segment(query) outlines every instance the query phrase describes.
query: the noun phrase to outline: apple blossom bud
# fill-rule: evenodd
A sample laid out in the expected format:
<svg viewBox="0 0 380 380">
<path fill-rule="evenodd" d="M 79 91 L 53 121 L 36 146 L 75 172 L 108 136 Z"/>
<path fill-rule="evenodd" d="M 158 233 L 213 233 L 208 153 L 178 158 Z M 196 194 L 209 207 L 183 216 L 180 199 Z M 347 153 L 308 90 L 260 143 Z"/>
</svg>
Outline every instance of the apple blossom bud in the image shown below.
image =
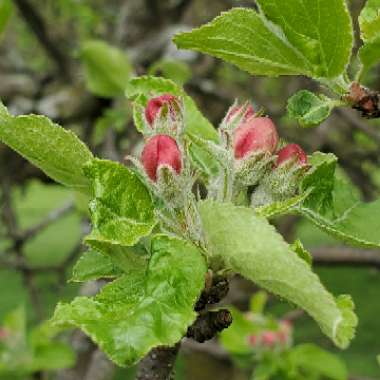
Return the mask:
<svg viewBox="0 0 380 380">
<path fill-rule="evenodd" d="M 252 153 L 261 152 L 266 152 L 273 153 L 277 146 L 279 138 L 275 125 L 270 118 L 262 117 L 253 117 L 235 129 L 233 143 L 235 159 L 240 159 L 244 158 Z"/>
<path fill-rule="evenodd" d="M 180 173 L 182 168 L 181 155 L 180 151 L 176 142 L 172 137 L 165 135 L 156 135 L 147 141 L 142 153 L 141 160 L 147 174 L 152 181 L 156 181 L 158 169 L 161 167 L 168 167 L 178 174 Z"/>
<path fill-rule="evenodd" d="M 272 347 L 276 344 L 277 340 L 277 336 L 275 332 L 271 331 L 264 331 L 261 336 L 261 341 L 263 345 L 268 347 Z"/>
<path fill-rule="evenodd" d="M 278 157 L 276 162 L 276 166 L 279 166 L 285 162 L 289 160 L 294 160 L 297 164 L 302 166 L 307 164 L 307 156 L 306 154 L 300 146 L 296 144 L 288 144 L 278 152 Z"/>
<path fill-rule="evenodd" d="M 170 94 L 164 94 L 153 98 L 149 100 L 145 109 L 145 115 L 146 119 L 151 126 L 153 125 L 155 120 L 161 109 L 165 105 L 167 105 L 170 113 L 174 120 L 176 112 L 179 108 L 178 103 L 178 99 L 174 96 Z"/>
<path fill-rule="evenodd" d="M 242 116 L 241 122 L 245 122 L 255 115 L 255 114 L 254 110 L 251 104 L 247 106 L 243 105 L 243 106 L 238 105 L 234 106 L 231 108 L 226 116 L 226 122 L 230 122 L 233 117 L 242 112 L 244 108 L 244 114 L 240 115 Z"/>
<path fill-rule="evenodd" d="M 258 337 L 255 335 L 252 335 L 248 336 L 248 344 L 252 346 L 256 346 L 258 342 Z"/>
</svg>

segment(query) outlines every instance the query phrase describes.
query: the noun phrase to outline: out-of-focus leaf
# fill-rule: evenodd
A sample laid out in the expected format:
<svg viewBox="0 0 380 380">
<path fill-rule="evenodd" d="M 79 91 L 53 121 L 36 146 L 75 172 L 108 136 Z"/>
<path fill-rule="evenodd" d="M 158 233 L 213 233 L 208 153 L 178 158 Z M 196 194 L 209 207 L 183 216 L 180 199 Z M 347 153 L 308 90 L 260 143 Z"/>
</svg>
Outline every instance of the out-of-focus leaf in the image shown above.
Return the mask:
<svg viewBox="0 0 380 380">
<path fill-rule="evenodd" d="M 353 311 L 353 304 L 349 296 L 342 296 L 336 299 L 323 287 L 317 275 L 312 272 L 309 265 L 296 254 L 268 222 L 265 218 L 257 216 L 252 209 L 209 201 L 200 202 L 199 208 L 205 235 L 206 245 L 212 256 L 223 262 L 225 266 L 251 280 L 267 290 L 297 305 L 302 308 L 317 321 L 322 331 L 334 341 L 336 345 L 343 348 L 347 347 L 354 334 L 357 319 Z"/>
<path fill-rule="evenodd" d="M 6 27 L 10 19 L 13 12 L 13 4 L 11 0 L 0 0 L 0 38 Z"/>
<path fill-rule="evenodd" d="M 159 75 L 164 77 L 173 81 L 179 85 L 183 85 L 190 79 L 192 74 L 189 65 L 184 62 L 180 61 L 170 60 L 161 60 L 154 63 L 148 70 L 148 74 L 152 76 Z"/>
<path fill-rule="evenodd" d="M 308 373 L 311 372 L 330 380 L 347 380 L 348 376 L 348 372 L 345 364 L 339 357 L 313 344 L 304 344 L 294 347 L 289 354 L 289 358 L 296 367 L 300 367 Z"/>
<path fill-rule="evenodd" d="M 70 304 L 58 304 L 53 319 L 54 324 L 61 326 L 78 326 L 91 337 L 107 354 L 114 361 L 119 365 L 133 364 L 143 357 L 151 348 L 161 345 L 172 346 L 182 338 L 187 328 L 195 319 L 194 305 L 204 286 L 206 267 L 204 258 L 196 247 L 189 243 L 182 240 L 161 235 L 152 239 L 151 258 L 147 267 L 143 265 L 138 270 L 136 268 L 107 286 L 94 298 L 78 297 Z"/>
<path fill-rule="evenodd" d="M 32 115 L 13 116 L 9 114 L 4 106 L 0 103 L 0 141 L 12 148 L 36 166 L 42 170 L 50 177 L 58 182 L 84 192 L 89 192 L 89 182 L 83 172 L 83 166 L 94 158 L 84 143 L 73 133 L 64 129 L 44 116 Z"/>
<path fill-rule="evenodd" d="M 132 72 L 132 68 L 126 53 L 119 49 L 110 45 L 104 41 L 96 40 L 89 40 L 82 45 L 80 53 L 80 58 L 84 66 L 87 88 L 96 95 L 104 97 L 115 97 L 123 94 L 130 78 Z"/>
<path fill-rule="evenodd" d="M 365 44 L 359 49 L 359 56 L 363 66 L 363 72 L 366 72 L 372 66 L 376 64 L 380 61 L 380 0 L 367 0 L 367 1 L 359 17 L 359 24 L 361 32 L 361 37 Z"/>
</svg>

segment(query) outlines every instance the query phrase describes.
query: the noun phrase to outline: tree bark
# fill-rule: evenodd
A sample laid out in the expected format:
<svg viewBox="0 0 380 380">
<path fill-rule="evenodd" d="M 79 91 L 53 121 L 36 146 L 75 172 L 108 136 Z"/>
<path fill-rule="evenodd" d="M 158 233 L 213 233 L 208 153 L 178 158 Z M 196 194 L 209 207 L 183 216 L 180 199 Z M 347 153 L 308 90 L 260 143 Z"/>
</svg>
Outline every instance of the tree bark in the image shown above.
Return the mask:
<svg viewBox="0 0 380 380">
<path fill-rule="evenodd" d="M 146 357 L 142 359 L 138 366 L 137 374 L 135 380 L 174 380 L 174 366 L 178 352 L 180 347 L 180 343 L 178 343 L 173 347 L 159 347 L 152 349 Z"/>
</svg>

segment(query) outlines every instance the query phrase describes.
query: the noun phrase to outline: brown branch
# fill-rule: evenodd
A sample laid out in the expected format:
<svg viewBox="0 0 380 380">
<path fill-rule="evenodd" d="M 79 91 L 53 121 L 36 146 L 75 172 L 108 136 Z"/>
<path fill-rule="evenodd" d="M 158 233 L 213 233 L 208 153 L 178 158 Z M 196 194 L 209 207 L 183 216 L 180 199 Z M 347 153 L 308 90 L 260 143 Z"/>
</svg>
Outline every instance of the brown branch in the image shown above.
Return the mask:
<svg viewBox="0 0 380 380">
<path fill-rule="evenodd" d="M 70 65 L 66 56 L 59 47 L 61 43 L 52 40 L 48 32 L 48 28 L 47 28 L 43 18 L 40 13 L 36 10 L 28 0 L 14 0 L 15 3 L 21 15 L 25 21 L 29 26 L 36 36 L 38 40 L 48 54 L 56 64 L 62 76 L 67 79 L 70 79 Z"/>
<path fill-rule="evenodd" d="M 152 349 L 148 355 L 139 363 L 137 373 L 135 380 L 174 380 L 174 366 L 177 355 L 180 347 L 180 343 L 178 343 L 173 347 L 159 347 Z"/>
<path fill-rule="evenodd" d="M 334 266 L 338 265 L 341 266 L 370 266 L 380 268 L 380 250 L 370 250 L 360 249 L 345 247 L 322 247 L 320 248 L 316 248 L 311 250 L 313 257 L 315 263 L 319 265 Z"/>
</svg>

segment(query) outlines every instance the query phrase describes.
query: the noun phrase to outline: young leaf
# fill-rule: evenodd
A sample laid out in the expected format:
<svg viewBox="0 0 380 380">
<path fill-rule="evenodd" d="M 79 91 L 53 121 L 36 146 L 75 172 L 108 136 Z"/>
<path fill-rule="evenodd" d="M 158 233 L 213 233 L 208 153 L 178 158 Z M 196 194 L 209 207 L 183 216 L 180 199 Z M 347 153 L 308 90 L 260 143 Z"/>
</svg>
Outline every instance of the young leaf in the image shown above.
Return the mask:
<svg viewBox="0 0 380 380">
<path fill-rule="evenodd" d="M 86 84 L 90 91 L 96 95 L 104 97 L 113 97 L 123 95 L 126 88 L 132 72 L 132 68 L 127 56 L 123 51 L 106 43 L 107 42 L 96 40 L 91 40 L 84 43 L 81 48 L 80 54 L 80 58 L 84 66 L 85 72 Z"/>
<path fill-rule="evenodd" d="M 312 265 L 312 257 L 310 253 L 305 249 L 301 241 L 297 239 L 291 246 L 291 249 L 302 259 L 310 266 Z"/>
<path fill-rule="evenodd" d="M 223 261 L 227 267 L 253 281 L 265 289 L 297 305 L 302 308 L 317 321 L 323 332 L 333 340 L 336 345 L 342 348 L 347 347 L 354 334 L 355 327 L 357 323 L 356 317 L 353 311 L 353 305 L 349 298 L 340 298 L 336 300 L 322 285 L 317 275 L 312 272 L 309 265 L 296 254 L 268 222 L 265 218 L 257 216 L 252 209 L 209 201 L 203 201 L 199 206 L 201 218 L 205 235 L 206 245 L 212 257 Z"/>
<path fill-rule="evenodd" d="M 301 90 L 291 97 L 288 101 L 287 110 L 290 117 L 295 119 L 304 127 L 316 126 L 322 123 L 330 114 L 335 104 L 335 101 L 323 95 L 318 95 L 306 90 Z"/>
<path fill-rule="evenodd" d="M 289 354 L 289 358 L 295 367 L 300 367 L 307 373 L 316 373 L 318 377 L 322 376 L 324 378 L 334 380 L 347 380 L 348 376 L 348 372 L 344 362 L 337 356 L 313 344 L 303 344 L 297 346 L 290 350 Z"/>
<path fill-rule="evenodd" d="M 311 194 L 302 204 L 295 207 L 301 214 L 309 219 L 318 227 L 338 239 L 343 241 L 348 244 L 365 247 L 372 247 L 376 248 L 380 247 L 380 237 L 378 232 L 380 229 L 380 221 L 378 217 L 380 210 L 380 200 L 369 203 L 361 202 L 354 190 L 347 180 L 340 175 L 335 173 L 336 160 L 333 155 L 325 155 L 318 153 L 312 156 L 310 161 L 313 165 L 313 169 L 305 178 L 302 185 L 304 189 L 311 188 L 313 189 Z"/>
<path fill-rule="evenodd" d="M 110 258 L 100 253 L 93 250 L 89 250 L 81 256 L 75 265 L 73 269 L 72 277 L 70 281 L 75 282 L 82 282 L 99 279 L 100 278 L 113 278 L 118 276 L 124 273 L 114 264 Z"/>
<path fill-rule="evenodd" d="M 93 226 L 93 230 L 86 238 L 86 243 L 96 250 L 112 252 L 112 248 L 108 250 L 107 247 L 115 247 L 115 254 L 117 246 L 126 247 L 135 245 L 141 238 L 150 234 L 156 223 L 154 215 L 154 208 L 152 200 L 148 190 L 135 173 L 126 167 L 118 163 L 110 161 L 95 159 L 85 168 L 85 172 L 91 182 L 94 198 L 90 204 L 91 219 Z"/>
<path fill-rule="evenodd" d="M 4 106 L 0 102 L 0 141 L 16 151 L 36 166 L 42 170 L 50 177 L 58 182 L 84 192 L 89 192 L 89 182 L 83 173 L 83 166 L 88 162 L 92 160 L 93 156 L 84 143 L 72 132 L 64 129 L 47 118 L 43 116 L 31 115 L 13 116 L 9 114 Z"/>
<path fill-rule="evenodd" d="M 145 355 L 151 348 L 161 345 L 171 346 L 175 344 L 183 337 L 188 327 L 195 319 L 194 305 L 204 286 L 206 267 L 204 258 L 196 247 L 189 243 L 182 240 L 161 235 L 152 239 L 151 256 L 148 267 L 142 266 L 108 285 L 94 298 L 79 297 L 69 304 L 58 304 L 53 319 L 53 323 L 60 326 L 75 326 L 80 328 L 89 335 L 114 362 L 121 366 L 135 363 Z"/>
<path fill-rule="evenodd" d="M 253 10 L 235 8 L 221 15 L 208 24 L 192 31 L 175 36 L 174 41 L 179 48 L 195 50 L 221 58 L 252 74 L 257 75 L 277 76 L 282 75 L 304 75 L 315 78 L 334 78 L 340 76 L 344 71 L 349 61 L 353 39 L 351 20 L 344 0 L 336 0 L 332 2 L 327 0 L 307 0 L 300 4 L 298 0 L 283 1 L 279 0 L 258 0 L 261 12 L 257 13 Z"/>
</svg>

